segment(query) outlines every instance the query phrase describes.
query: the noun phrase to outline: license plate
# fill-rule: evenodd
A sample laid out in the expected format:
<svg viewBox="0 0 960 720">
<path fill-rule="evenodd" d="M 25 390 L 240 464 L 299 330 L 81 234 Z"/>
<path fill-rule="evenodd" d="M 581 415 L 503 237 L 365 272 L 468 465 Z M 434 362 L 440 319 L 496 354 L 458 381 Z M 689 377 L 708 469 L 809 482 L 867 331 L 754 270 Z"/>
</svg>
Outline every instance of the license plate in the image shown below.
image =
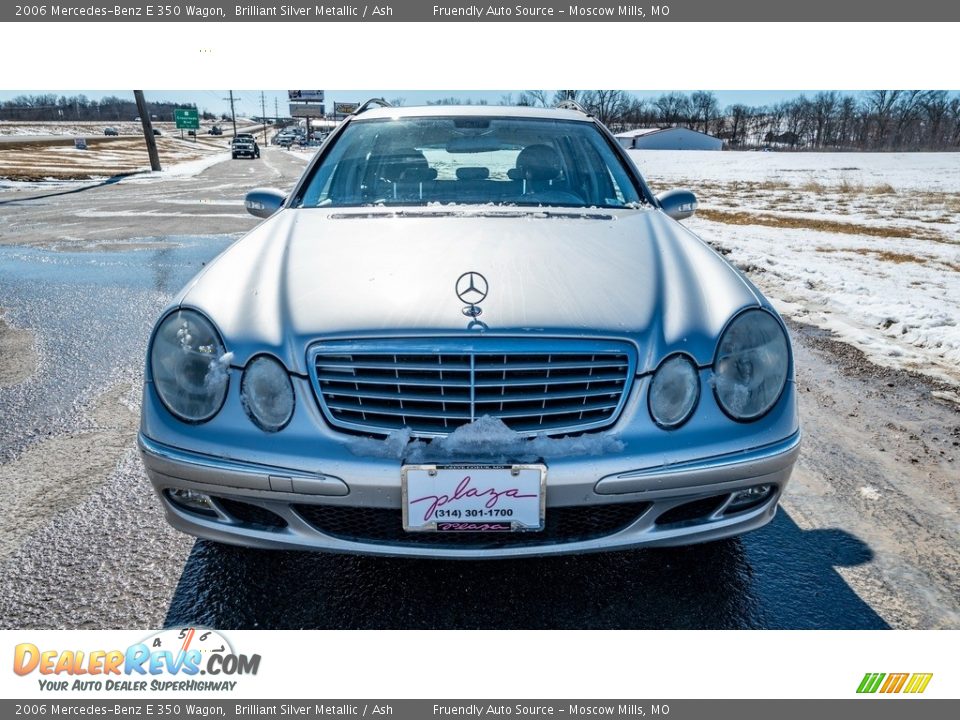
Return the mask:
<svg viewBox="0 0 960 720">
<path fill-rule="evenodd" d="M 546 467 L 542 465 L 475 466 L 471 465 L 442 466 L 430 465 L 406 465 L 401 468 L 403 526 L 405 531 L 462 532 L 517 532 L 542 530 L 544 525 Z"/>
</svg>

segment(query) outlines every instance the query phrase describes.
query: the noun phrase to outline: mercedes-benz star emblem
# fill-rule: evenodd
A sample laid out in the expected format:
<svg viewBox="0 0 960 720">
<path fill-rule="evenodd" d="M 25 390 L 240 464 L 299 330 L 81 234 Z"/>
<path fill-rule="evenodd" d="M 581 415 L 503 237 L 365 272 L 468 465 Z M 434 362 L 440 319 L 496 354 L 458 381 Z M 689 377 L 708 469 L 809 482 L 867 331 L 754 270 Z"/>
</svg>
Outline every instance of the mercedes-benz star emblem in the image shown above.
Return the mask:
<svg viewBox="0 0 960 720">
<path fill-rule="evenodd" d="M 469 271 L 464 273 L 458 278 L 455 288 L 457 296 L 461 301 L 468 304 L 462 310 L 463 314 L 472 317 L 477 317 L 483 312 L 478 306 L 486 297 L 488 293 L 488 282 L 482 274 L 474 271 Z"/>
</svg>

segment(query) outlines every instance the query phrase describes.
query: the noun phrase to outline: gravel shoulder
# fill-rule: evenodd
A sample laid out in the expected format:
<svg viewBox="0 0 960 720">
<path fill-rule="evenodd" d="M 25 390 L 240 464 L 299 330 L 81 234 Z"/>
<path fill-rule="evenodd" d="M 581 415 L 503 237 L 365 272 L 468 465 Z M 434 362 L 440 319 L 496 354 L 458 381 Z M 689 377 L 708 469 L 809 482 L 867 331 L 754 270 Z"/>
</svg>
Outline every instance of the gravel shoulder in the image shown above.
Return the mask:
<svg viewBox="0 0 960 720">
<path fill-rule="evenodd" d="M 846 580 L 893 628 L 960 628 L 960 488 L 960 405 L 934 397 L 949 387 L 923 376 L 873 365 L 857 350 L 810 326 L 792 324 L 804 441 L 800 458 L 782 505 L 801 528 L 841 528 L 859 538 L 871 550 L 871 561 L 838 570 Z"/>
</svg>

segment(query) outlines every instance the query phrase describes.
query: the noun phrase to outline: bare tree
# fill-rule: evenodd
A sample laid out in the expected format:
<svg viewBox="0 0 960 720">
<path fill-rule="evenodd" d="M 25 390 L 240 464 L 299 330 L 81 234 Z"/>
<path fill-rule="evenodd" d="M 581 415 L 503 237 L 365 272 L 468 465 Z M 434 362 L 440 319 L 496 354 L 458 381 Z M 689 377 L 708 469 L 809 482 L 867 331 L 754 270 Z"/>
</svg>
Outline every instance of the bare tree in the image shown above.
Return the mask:
<svg viewBox="0 0 960 720">
<path fill-rule="evenodd" d="M 689 119 L 692 121 L 691 128 L 696 129 L 696 124 L 700 124 L 704 133 L 709 133 L 711 128 L 711 124 L 718 115 L 718 103 L 716 97 L 712 92 L 704 91 L 697 91 L 691 94 L 690 100 L 693 110 L 693 116 Z"/>
<path fill-rule="evenodd" d="M 559 90 L 554 93 L 553 104 L 556 105 L 564 101 L 568 101 L 581 102 L 582 91 L 576 90 Z"/>
<path fill-rule="evenodd" d="M 584 92 L 581 103 L 588 111 L 603 123 L 609 125 L 614 125 L 620 122 L 624 111 L 628 103 L 628 97 L 623 90 L 593 90 Z"/>
<path fill-rule="evenodd" d="M 681 93 L 667 93 L 658 97 L 654 104 L 659 112 L 659 124 L 666 126 L 670 126 L 677 125 L 685 121 L 689 118 L 690 108 L 690 101 L 688 97 Z"/>
<path fill-rule="evenodd" d="M 528 90 L 521 95 L 527 100 L 524 104 L 534 107 L 549 107 L 549 101 L 547 91 L 541 90 Z"/>
</svg>

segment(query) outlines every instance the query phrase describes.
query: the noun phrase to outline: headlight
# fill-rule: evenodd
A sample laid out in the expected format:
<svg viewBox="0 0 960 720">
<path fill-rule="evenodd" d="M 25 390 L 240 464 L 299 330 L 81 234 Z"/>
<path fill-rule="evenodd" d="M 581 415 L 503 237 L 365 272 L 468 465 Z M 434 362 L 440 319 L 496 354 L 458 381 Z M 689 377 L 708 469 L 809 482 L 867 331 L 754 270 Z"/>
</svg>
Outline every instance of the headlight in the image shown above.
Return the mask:
<svg viewBox="0 0 960 720">
<path fill-rule="evenodd" d="M 778 401 L 787 380 L 789 359 L 788 341 L 784 329 L 770 313 L 760 310 L 751 310 L 741 314 L 727 327 L 720 341 L 714 366 L 714 384 L 717 400 L 725 412 L 736 420 L 754 420 L 765 414 Z"/>
<path fill-rule="evenodd" d="M 228 386 L 228 369 L 232 354 L 227 354 L 217 331 L 209 321 L 197 312 L 189 310 L 178 310 L 167 316 L 156 331 L 150 353 L 151 374 L 160 400 L 170 412 L 184 421 L 197 423 L 209 420 L 218 412 L 224 401 Z"/>
<path fill-rule="evenodd" d="M 686 421 L 692 413 L 699 398 L 699 381 L 696 367 L 685 355 L 674 355 L 663 362 L 655 372 L 648 393 L 650 414 L 657 424 L 665 428 L 677 428 Z"/>
<path fill-rule="evenodd" d="M 263 355 L 256 358 L 247 365 L 241 381 L 241 397 L 243 406 L 249 417 L 262 429 L 269 432 L 275 432 L 283 428 L 290 420 L 294 407 L 294 395 L 293 388 L 286 369 L 275 359 Z"/>
</svg>

